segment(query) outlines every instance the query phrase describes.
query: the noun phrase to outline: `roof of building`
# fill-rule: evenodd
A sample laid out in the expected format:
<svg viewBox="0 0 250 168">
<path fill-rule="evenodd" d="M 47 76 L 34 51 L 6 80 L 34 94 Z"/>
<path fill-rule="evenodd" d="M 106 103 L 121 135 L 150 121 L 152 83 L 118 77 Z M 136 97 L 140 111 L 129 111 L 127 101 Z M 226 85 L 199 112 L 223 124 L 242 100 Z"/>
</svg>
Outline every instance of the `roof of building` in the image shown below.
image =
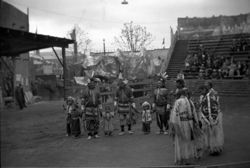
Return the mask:
<svg viewBox="0 0 250 168">
<path fill-rule="evenodd" d="M 65 38 L 61 38 L 50 36 L 32 33 L 8 28 L 0 27 L 0 56 L 16 56 L 22 53 L 28 52 L 29 51 L 47 48 L 52 47 L 63 47 L 67 48 L 69 44 L 74 43 L 74 40 L 67 39 Z"/>
</svg>

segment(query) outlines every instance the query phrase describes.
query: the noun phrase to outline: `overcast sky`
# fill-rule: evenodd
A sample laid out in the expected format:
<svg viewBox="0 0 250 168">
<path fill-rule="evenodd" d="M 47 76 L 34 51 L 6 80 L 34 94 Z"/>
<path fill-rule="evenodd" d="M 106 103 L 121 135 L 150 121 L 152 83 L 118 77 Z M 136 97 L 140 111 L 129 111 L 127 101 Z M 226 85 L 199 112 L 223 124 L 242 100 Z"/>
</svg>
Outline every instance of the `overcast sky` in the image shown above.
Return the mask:
<svg viewBox="0 0 250 168">
<path fill-rule="evenodd" d="M 35 32 L 37 27 L 39 34 L 51 35 L 61 37 L 66 37 L 67 32 L 76 24 L 78 24 L 88 33 L 91 40 L 93 50 L 102 50 L 102 41 L 104 37 L 106 40 L 106 46 L 107 50 L 113 49 L 114 36 L 119 36 L 123 23 L 132 21 L 136 24 L 146 26 L 148 31 L 151 32 L 154 38 L 151 48 L 161 48 L 163 38 L 166 38 L 166 47 L 169 47 L 170 42 L 170 25 L 175 31 L 177 24 L 177 17 L 207 17 L 223 15 L 235 15 L 249 13 L 250 11 L 250 0 L 127 0 L 129 5 L 122 5 L 120 0 L 4 0 L 7 2 L 26 12 L 28 7 L 30 12 L 30 32 Z"/>
</svg>

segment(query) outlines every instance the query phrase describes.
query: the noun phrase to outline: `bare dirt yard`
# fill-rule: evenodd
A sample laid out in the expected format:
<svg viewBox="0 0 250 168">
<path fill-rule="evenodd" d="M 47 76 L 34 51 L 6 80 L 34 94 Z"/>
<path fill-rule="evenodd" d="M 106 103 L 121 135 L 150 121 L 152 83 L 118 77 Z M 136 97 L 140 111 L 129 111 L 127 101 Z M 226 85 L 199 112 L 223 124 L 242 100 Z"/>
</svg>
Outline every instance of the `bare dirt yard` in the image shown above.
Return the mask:
<svg viewBox="0 0 250 168">
<path fill-rule="evenodd" d="M 116 129 L 113 137 L 105 137 L 101 128 L 100 133 L 101 138 L 88 140 L 85 132 L 82 133 L 81 137 L 77 139 L 65 136 L 65 116 L 62 110 L 62 101 L 43 101 L 29 106 L 25 110 L 11 109 L 6 109 L 1 112 L 1 167 L 13 167 L 20 166 L 25 167 L 30 166 L 35 167 L 39 166 L 48 167 L 56 166 L 57 167 L 71 167 L 75 166 L 88 167 L 115 167 L 126 166 L 130 167 L 139 166 L 163 166 L 174 165 L 174 152 L 173 143 L 169 136 L 165 135 L 156 135 L 157 128 L 155 119 L 152 124 L 152 133 L 148 135 L 144 135 L 141 130 L 141 125 L 140 120 L 133 128 L 136 134 L 130 135 L 118 136 L 119 128 L 118 121 L 115 125 Z M 230 97 L 221 97 L 221 103 L 224 116 L 225 149 L 221 156 L 206 156 L 195 163 L 198 165 L 210 165 L 222 163 L 226 163 L 246 161 L 250 161 L 250 98 Z"/>
</svg>

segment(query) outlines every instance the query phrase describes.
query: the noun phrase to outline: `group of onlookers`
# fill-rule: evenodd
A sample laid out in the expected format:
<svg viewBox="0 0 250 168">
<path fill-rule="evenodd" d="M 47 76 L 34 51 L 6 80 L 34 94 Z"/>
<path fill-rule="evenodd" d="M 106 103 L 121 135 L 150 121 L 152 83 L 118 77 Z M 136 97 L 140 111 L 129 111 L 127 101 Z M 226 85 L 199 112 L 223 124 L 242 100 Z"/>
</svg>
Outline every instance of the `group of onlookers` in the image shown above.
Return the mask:
<svg viewBox="0 0 250 168">
<path fill-rule="evenodd" d="M 233 39 L 231 49 L 232 52 L 246 51 L 248 48 L 248 43 L 246 38 L 242 38 L 238 39 Z"/>
<path fill-rule="evenodd" d="M 249 63 L 247 60 L 243 61 L 238 61 L 236 62 L 233 56 L 229 57 L 226 57 L 212 54 L 212 52 L 207 52 L 204 48 L 202 44 L 198 46 L 197 53 L 192 54 L 188 54 L 188 55 L 185 61 L 185 75 L 186 75 L 194 73 L 198 73 L 197 77 L 200 79 L 217 79 L 238 78 L 248 78 L 250 73 L 249 67 Z M 247 45 L 243 42 L 241 42 L 239 46 L 233 47 L 235 51 L 241 50 L 245 50 Z"/>
</svg>

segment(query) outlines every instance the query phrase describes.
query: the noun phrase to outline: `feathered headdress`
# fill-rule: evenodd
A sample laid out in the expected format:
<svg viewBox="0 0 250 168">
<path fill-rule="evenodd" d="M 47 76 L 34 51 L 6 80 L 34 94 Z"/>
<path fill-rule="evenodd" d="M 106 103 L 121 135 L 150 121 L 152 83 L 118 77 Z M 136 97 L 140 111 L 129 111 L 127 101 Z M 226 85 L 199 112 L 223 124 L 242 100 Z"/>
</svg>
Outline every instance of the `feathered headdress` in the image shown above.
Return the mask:
<svg viewBox="0 0 250 168">
<path fill-rule="evenodd" d="M 166 72 L 162 72 L 158 74 L 157 73 L 158 79 L 159 81 L 163 81 L 164 82 L 167 78 L 168 76 Z"/>
<path fill-rule="evenodd" d="M 93 81 L 97 82 L 101 81 L 99 78 L 95 77 L 95 72 L 93 71 L 91 75 L 88 79 L 89 80 L 87 80 L 89 84 L 92 80 Z"/>
<path fill-rule="evenodd" d="M 128 80 L 124 78 L 122 72 L 120 72 L 118 76 L 118 79 L 124 83 L 124 84 L 128 84 Z"/>
</svg>

